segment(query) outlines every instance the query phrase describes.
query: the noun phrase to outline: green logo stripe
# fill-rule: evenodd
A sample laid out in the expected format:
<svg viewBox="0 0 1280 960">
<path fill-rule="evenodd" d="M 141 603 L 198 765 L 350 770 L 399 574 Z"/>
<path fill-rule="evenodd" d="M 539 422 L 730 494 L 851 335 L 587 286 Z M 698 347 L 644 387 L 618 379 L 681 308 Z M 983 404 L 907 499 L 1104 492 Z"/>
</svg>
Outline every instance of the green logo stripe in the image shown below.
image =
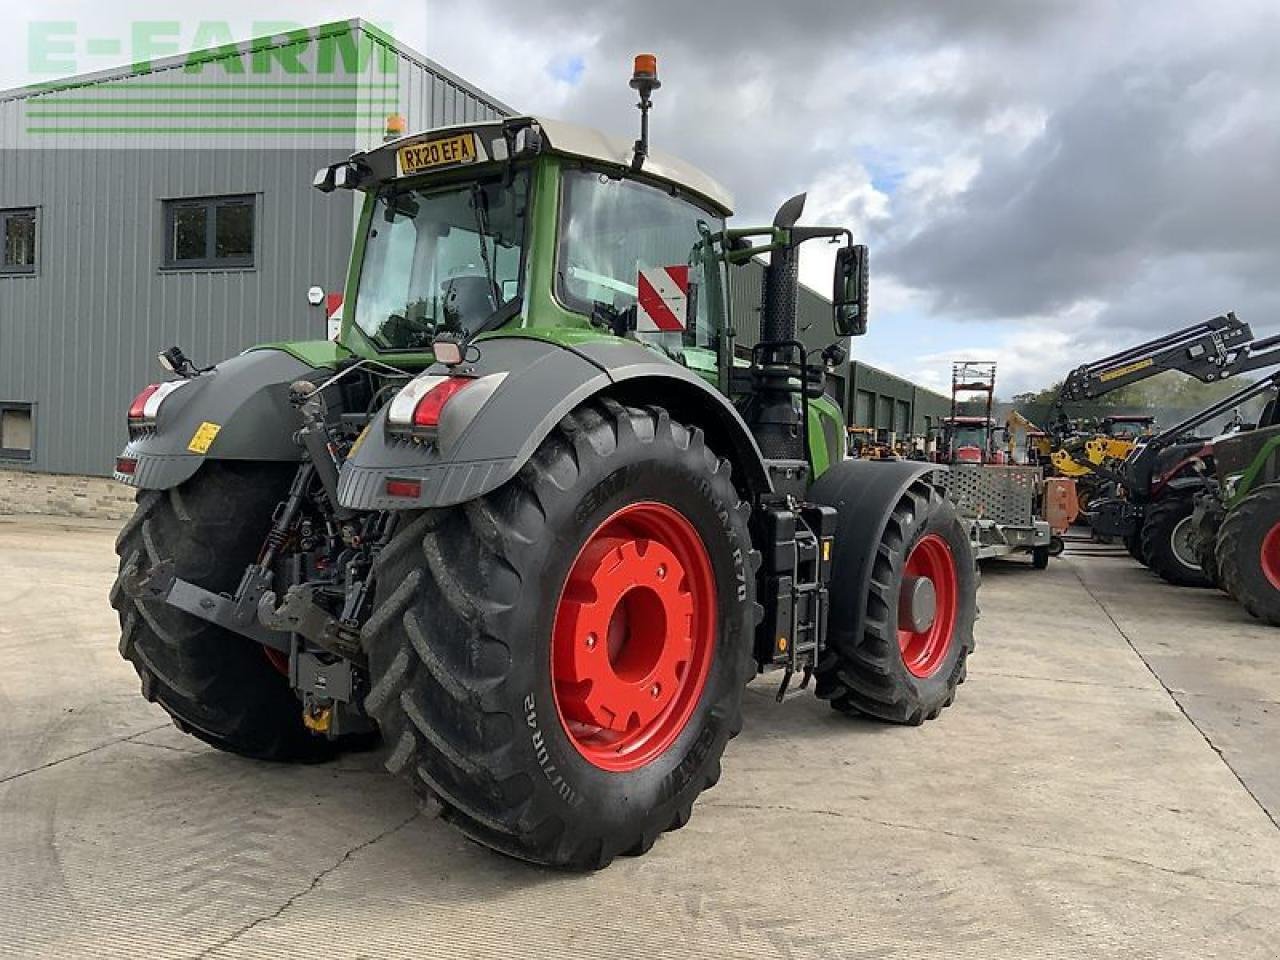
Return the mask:
<svg viewBox="0 0 1280 960">
<path fill-rule="evenodd" d="M 354 119 L 363 118 L 382 121 L 386 118 L 381 112 L 354 108 L 349 110 L 240 111 L 221 111 L 181 112 L 181 120 L 201 120 L 209 118 L 229 119 L 338 118 Z M 110 120 L 117 118 L 166 118 L 174 115 L 167 111 L 155 109 L 139 111 L 88 111 L 28 112 L 26 116 L 31 120 L 48 120 L 64 118 Z"/>
<path fill-rule="evenodd" d="M 30 126 L 25 129 L 28 134 L 55 134 L 72 135 L 128 133 L 133 134 L 185 134 L 192 135 L 215 134 L 267 134 L 278 136 L 283 133 L 351 134 L 382 133 L 382 124 L 355 126 L 326 126 L 304 127 L 299 126 L 273 127 L 198 126 L 194 127 L 160 126 L 92 126 L 72 127 L 56 126 L 50 127 Z"/>
<path fill-rule="evenodd" d="M 217 82 L 213 81 L 167 82 L 140 81 L 138 89 L 142 87 L 152 90 L 217 90 L 240 89 L 283 90 L 308 89 L 327 90 L 358 90 L 372 85 L 385 86 L 374 81 L 352 82 L 252 81 L 233 81 Z M 65 82 L 48 82 L 32 84 L 30 88 L 47 92 L 68 91 L 93 87 L 104 88 L 104 83 L 69 84 Z"/>
<path fill-rule="evenodd" d="M 143 104 L 160 105 L 186 104 L 193 105 L 210 104 L 278 106 L 289 102 L 287 98 L 251 99 L 220 97 L 196 98 L 152 98 L 138 97 L 134 98 L 90 99 L 69 99 L 56 101 L 28 102 L 27 110 L 51 110 L 69 107 L 90 105 L 113 106 L 127 106 Z M 314 104 L 389 105 L 394 106 L 398 101 L 397 97 L 378 96 L 366 98 L 331 98 L 311 97 L 299 98 L 296 102 L 300 105 Z"/>
</svg>

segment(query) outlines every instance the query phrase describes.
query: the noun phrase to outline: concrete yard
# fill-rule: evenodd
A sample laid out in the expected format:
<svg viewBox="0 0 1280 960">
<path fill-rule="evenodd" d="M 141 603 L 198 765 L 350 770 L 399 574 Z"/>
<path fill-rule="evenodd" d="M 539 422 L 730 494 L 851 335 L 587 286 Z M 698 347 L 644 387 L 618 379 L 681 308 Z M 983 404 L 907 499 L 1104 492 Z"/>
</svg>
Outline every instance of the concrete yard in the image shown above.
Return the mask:
<svg viewBox="0 0 1280 960">
<path fill-rule="evenodd" d="M 114 568 L 111 526 L 17 518 L 0 521 L 0 955 L 186 957 L 673 957 L 1260 958 L 1280 955 L 1280 631 L 1258 624 L 1221 594 L 1167 587 L 1122 554 L 1094 548 L 1037 572 L 1018 562 L 985 568 L 977 653 L 957 703 L 937 722 L 906 730 L 839 717 L 806 693 L 775 705 L 771 677 L 748 690 L 745 733 L 729 747 L 720 784 L 697 805 L 691 823 L 642 858 L 621 860 L 596 875 L 558 874 L 501 859 L 419 812 L 408 789 L 384 774 L 372 753 L 313 768 L 263 765 L 220 754 L 179 733 L 139 695 L 134 670 L 116 654 L 116 620 L 105 599 Z"/>
</svg>

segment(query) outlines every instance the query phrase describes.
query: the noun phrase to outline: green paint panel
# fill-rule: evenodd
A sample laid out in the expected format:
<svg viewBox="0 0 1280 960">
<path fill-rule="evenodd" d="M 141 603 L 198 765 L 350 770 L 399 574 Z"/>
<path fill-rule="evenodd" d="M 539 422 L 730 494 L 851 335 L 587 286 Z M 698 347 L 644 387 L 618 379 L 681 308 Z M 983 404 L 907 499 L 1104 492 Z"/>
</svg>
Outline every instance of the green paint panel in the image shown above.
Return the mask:
<svg viewBox="0 0 1280 960">
<path fill-rule="evenodd" d="M 1269 439 L 1255 456 L 1237 483 L 1232 497 L 1227 503 L 1228 508 L 1233 508 L 1256 487 L 1264 483 L 1273 482 L 1277 478 L 1267 471 L 1268 465 L 1274 463 L 1280 455 L 1280 436 Z"/>
<path fill-rule="evenodd" d="M 827 395 L 809 402 L 808 432 L 810 460 L 814 479 L 822 475 L 834 463 L 839 461 L 843 455 L 843 450 L 830 448 L 829 434 L 842 440 L 845 436 L 844 419 L 838 406 Z"/>
<path fill-rule="evenodd" d="M 352 356 L 352 352 L 341 344 L 326 340 L 317 341 L 299 341 L 265 344 L 253 347 L 252 350 L 277 350 L 285 352 L 314 368 L 333 367 L 339 360 Z"/>
</svg>

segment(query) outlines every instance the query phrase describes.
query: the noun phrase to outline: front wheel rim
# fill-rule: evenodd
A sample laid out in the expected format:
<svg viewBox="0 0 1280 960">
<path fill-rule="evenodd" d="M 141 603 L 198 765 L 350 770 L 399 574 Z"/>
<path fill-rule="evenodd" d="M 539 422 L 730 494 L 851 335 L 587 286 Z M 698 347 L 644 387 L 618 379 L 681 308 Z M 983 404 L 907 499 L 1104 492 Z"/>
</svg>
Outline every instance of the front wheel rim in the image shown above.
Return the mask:
<svg viewBox="0 0 1280 960">
<path fill-rule="evenodd" d="M 1263 538 L 1260 551 L 1260 565 L 1264 575 L 1274 589 L 1280 590 L 1280 522 L 1271 527 Z"/>
<path fill-rule="evenodd" d="M 641 501 L 616 511 L 589 535 L 572 564 L 558 600 L 552 630 L 552 676 L 555 704 L 562 726 L 577 751 L 592 764 L 608 771 L 625 772 L 643 767 L 669 748 L 688 725 L 707 681 L 717 633 L 717 597 L 711 560 L 701 536 L 685 516 L 667 504 Z"/>
<path fill-rule="evenodd" d="M 1188 514 L 1175 525 L 1170 535 L 1170 548 L 1175 559 L 1183 566 L 1191 570 L 1198 571 L 1200 568 L 1191 542 L 1192 530 L 1192 515 Z"/>
<path fill-rule="evenodd" d="M 947 541 L 938 534 L 930 533 L 921 538 L 911 549 L 904 568 L 902 590 L 922 578 L 931 584 L 934 601 L 933 616 L 928 624 L 902 626 L 904 606 L 910 603 L 910 598 L 900 594 L 898 638 L 902 659 L 908 671 L 917 678 L 925 679 L 936 673 L 944 663 L 951 646 L 958 613 L 959 589 L 954 557 Z"/>
</svg>

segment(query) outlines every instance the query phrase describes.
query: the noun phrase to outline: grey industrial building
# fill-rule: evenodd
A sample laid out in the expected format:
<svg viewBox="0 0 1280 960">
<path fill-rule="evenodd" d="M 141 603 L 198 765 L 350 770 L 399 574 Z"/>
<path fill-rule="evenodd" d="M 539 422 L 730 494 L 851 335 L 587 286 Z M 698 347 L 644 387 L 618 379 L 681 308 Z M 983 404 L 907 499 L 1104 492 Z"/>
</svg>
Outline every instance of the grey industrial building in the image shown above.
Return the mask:
<svg viewBox="0 0 1280 960">
<path fill-rule="evenodd" d="M 124 439 L 123 412 L 137 389 L 157 378 L 156 351 L 177 342 L 196 361 L 210 363 L 261 342 L 325 337 L 326 314 L 306 301 L 308 288 L 341 289 L 356 216 L 354 204 L 310 188 L 315 169 L 380 141 L 387 113 L 399 112 L 414 129 L 512 114 L 510 108 L 365 23 L 353 19 L 294 34 L 153 62 L 149 70 L 123 69 L 0 94 L 0 404 L 0 467 L 70 474 L 106 474 Z"/>
<path fill-rule="evenodd" d="M 516 111 L 358 19 L 110 71 L 0 94 L 0 470 L 105 476 L 124 439 L 123 411 L 138 388 L 156 379 L 155 352 L 176 343 L 199 363 L 210 363 L 261 342 L 325 337 L 326 313 L 306 300 L 309 287 L 341 291 L 357 210 L 352 202 L 311 189 L 311 174 L 320 166 L 381 141 L 385 116 L 399 112 L 413 129 L 509 116 Z M 920 413 L 925 390 L 858 363 L 836 382 L 850 422 L 902 431 L 902 422 L 918 429 L 935 411 Z M 740 343 L 755 342 L 761 272 L 755 267 L 732 272 Z M 800 335 L 814 348 L 830 339 L 830 302 L 806 289 L 800 302 Z"/>
</svg>

